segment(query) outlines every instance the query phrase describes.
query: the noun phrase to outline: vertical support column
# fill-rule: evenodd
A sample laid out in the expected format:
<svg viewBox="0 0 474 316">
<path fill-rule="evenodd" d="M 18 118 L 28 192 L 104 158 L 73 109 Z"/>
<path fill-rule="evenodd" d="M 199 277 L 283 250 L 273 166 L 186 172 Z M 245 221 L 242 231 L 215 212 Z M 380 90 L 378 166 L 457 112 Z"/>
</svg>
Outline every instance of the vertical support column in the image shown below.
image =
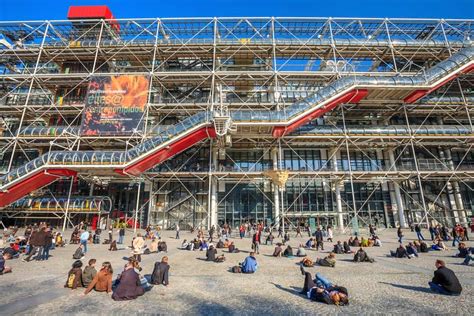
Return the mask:
<svg viewBox="0 0 474 316">
<path fill-rule="evenodd" d="M 396 202 L 396 206 L 398 217 L 399 224 L 401 228 L 406 228 L 407 226 L 405 219 L 404 210 L 404 205 L 403 200 L 401 194 L 399 183 L 395 180 L 391 183 L 393 183 L 394 190 Z M 388 148 L 387 152 L 388 154 L 390 166 L 390 170 L 397 171 L 396 162 L 394 156 L 394 149 L 392 148 Z"/>
<path fill-rule="evenodd" d="M 340 180 L 336 180 L 334 183 L 335 196 L 336 200 L 336 207 L 338 222 L 338 228 L 341 230 L 345 229 L 344 228 L 343 215 L 342 205 L 341 192 L 341 185 Z M 333 169 L 334 173 L 339 171 L 338 166 L 338 159 L 340 159 L 340 154 L 339 150 L 336 148 L 331 150 L 330 155 Z"/>
<path fill-rule="evenodd" d="M 66 203 L 64 220 L 62 230 L 64 232 L 66 228 L 68 219 L 69 208 L 72 191 L 73 187 L 74 177 L 71 177 L 70 185 L 69 189 L 68 196 Z"/>
<path fill-rule="evenodd" d="M 136 236 L 137 225 L 136 225 L 138 221 L 139 203 L 140 201 L 141 183 L 141 180 L 138 184 L 138 188 L 137 192 L 136 203 L 134 219 L 134 236 Z"/>
<path fill-rule="evenodd" d="M 273 225 L 277 228 L 279 228 L 280 224 L 280 204 L 279 187 L 276 183 L 272 183 L 274 196 L 274 215 L 273 213 L 275 224 Z M 272 148 L 271 153 L 272 158 L 273 170 L 278 170 L 278 149 L 276 148 Z"/>
<path fill-rule="evenodd" d="M 217 178 L 213 177 L 210 172 L 209 177 L 210 184 L 209 215 L 210 219 L 209 224 L 210 227 L 215 226 L 217 227 L 218 218 L 217 209 L 218 204 L 217 199 Z M 218 166 L 218 147 L 213 147 L 211 152 L 212 154 L 212 159 L 211 163 L 212 165 L 212 169 L 217 170 Z"/>
<path fill-rule="evenodd" d="M 382 166 L 380 163 L 385 160 L 384 159 L 383 153 L 381 149 L 376 149 L 377 165 L 377 170 L 379 171 L 383 171 Z M 387 209 L 385 206 L 385 202 L 384 204 L 384 210 L 385 226 L 388 227 L 390 226 L 389 216 L 388 215 Z M 387 192 L 389 191 L 387 182 L 386 180 L 381 183 L 382 192 Z"/>
</svg>

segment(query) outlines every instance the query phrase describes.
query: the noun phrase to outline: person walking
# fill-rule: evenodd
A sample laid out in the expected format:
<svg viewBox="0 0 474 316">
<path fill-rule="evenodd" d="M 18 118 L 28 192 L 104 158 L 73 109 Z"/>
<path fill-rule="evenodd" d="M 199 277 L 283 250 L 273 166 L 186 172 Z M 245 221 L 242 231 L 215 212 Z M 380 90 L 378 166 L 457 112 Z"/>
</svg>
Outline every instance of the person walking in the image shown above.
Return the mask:
<svg viewBox="0 0 474 316">
<path fill-rule="evenodd" d="M 328 242 L 333 242 L 333 232 L 331 226 L 328 226 L 327 229 L 327 238 Z"/>
<path fill-rule="evenodd" d="M 80 243 L 83 247 L 83 253 L 86 254 L 87 252 L 87 244 L 89 239 L 90 233 L 86 230 L 81 234 L 80 239 Z"/>
<path fill-rule="evenodd" d="M 318 250 L 320 246 L 322 251 L 323 250 L 324 250 L 323 238 L 323 234 L 320 227 L 318 227 L 316 233 L 315 231 L 316 245 L 316 250 Z"/>
<path fill-rule="evenodd" d="M 397 230 L 398 241 L 401 245 L 402 243 L 402 241 L 403 235 L 401 227 L 399 226 Z"/>
<path fill-rule="evenodd" d="M 175 239 L 180 239 L 180 234 L 179 236 L 180 230 L 179 223 L 177 223 L 176 226 L 176 235 Z"/>
<path fill-rule="evenodd" d="M 418 240 L 420 241 L 425 240 L 421 232 L 421 228 L 419 224 L 416 224 L 414 229 L 417 235 Z"/>
</svg>

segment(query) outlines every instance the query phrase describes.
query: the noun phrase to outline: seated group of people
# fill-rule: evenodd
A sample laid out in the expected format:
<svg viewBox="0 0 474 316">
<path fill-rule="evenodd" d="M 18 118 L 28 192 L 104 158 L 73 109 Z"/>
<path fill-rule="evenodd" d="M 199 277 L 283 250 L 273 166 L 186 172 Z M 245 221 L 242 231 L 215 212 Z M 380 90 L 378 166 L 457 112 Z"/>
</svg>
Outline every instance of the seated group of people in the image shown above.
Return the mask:
<svg viewBox="0 0 474 316">
<path fill-rule="evenodd" d="M 407 246 L 406 247 L 402 244 L 400 243 L 399 247 L 394 251 L 390 251 L 390 255 L 393 257 L 400 258 L 410 258 L 408 259 L 414 258 L 419 256 L 419 253 L 425 253 L 429 251 L 430 249 L 425 242 L 416 240 L 413 242 L 409 242 Z"/>
<path fill-rule="evenodd" d="M 343 242 L 345 243 L 341 243 L 341 241 L 336 241 L 338 242 L 334 245 L 333 252 L 337 254 L 348 254 L 353 253 L 348 242 L 346 241 Z"/>
<path fill-rule="evenodd" d="M 184 250 L 195 251 L 193 250 L 207 251 L 210 245 L 207 240 L 201 237 L 202 238 L 196 238 L 193 240 L 189 242 L 185 239 L 182 244 L 180 248 L 180 249 Z"/>
<path fill-rule="evenodd" d="M 381 247 L 382 245 L 381 241 L 379 237 L 375 235 L 370 236 L 372 237 L 367 238 L 361 237 L 360 241 L 356 235 L 353 239 L 352 235 L 347 242 L 349 246 L 354 247 L 373 247 L 371 246 Z"/>
<path fill-rule="evenodd" d="M 282 257 L 280 256 L 291 258 L 295 256 L 294 253 L 293 248 L 289 244 L 283 251 L 283 244 L 281 243 L 277 243 L 273 253 L 272 256 L 277 257 Z M 304 248 L 301 244 L 299 248 L 298 248 L 296 256 L 301 257 L 305 257 L 306 253 Z"/>
<path fill-rule="evenodd" d="M 87 266 L 82 271 L 82 261 L 76 260 L 73 264 L 71 269 L 68 273 L 66 283 L 63 287 L 74 289 L 81 287 L 86 287 L 84 294 L 88 294 L 93 289 L 98 292 L 104 292 L 108 293 L 112 292 L 112 299 L 118 301 L 135 299 L 151 289 L 153 286 L 152 284 L 167 286 L 169 284 L 168 275 L 169 270 L 168 257 L 164 256 L 160 262 L 156 262 L 151 277 L 151 285 L 140 273 L 142 269 L 139 265 L 139 263 L 134 257 L 130 257 L 122 272 L 117 278 L 113 284 L 112 280 L 113 274 L 113 270 L 110 262 L 104 262 L 98 272 L 95 267 L 96 259 L 90 259 Z"/>
<path fill-rule="evenodd" d="M 217 256 L 217 250 L 211 242 L 206 252 L 206 261 L 208 261 L 220 263 L 225 261 L 225 257 L 223 254 L 219 256 L 218 254 Z"/>
</svg>

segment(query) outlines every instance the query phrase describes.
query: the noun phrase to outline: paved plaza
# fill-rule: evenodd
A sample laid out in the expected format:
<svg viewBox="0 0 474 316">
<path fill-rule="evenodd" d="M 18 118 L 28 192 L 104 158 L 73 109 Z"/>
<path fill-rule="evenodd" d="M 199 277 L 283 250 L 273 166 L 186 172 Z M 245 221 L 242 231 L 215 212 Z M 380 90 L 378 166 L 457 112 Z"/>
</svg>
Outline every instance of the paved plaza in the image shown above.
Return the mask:
<svg viewBox="0 0 474 316">
<path fill-rule="evenodd" d="M 341 307 L 314 302 L 299 294 L 304 281 L 298 266 L 299 258 L 275 258 L 271 256 L 274 247 L 261 245 L 261 253 L 257 257 L 259 269 L 254 275 L 234 274 L 229 272 L 229 268 L 241 261 L 249 254 L 251 238 L 233 238 L 241 253 L 231 254 L 218 248 L 218 254 L 224 253 L 227 260 L 223 263 L 204 262 L 205 252 L 178 250 L 182 240 L 195 237 L 189 233 L 181 232 L 181 240 L 174 240 L 174 232 L 166 231 L 161 235 L 167 243 L 169 260 L 171 266 L 169 287 L 157 286 L 134 301 L 115 302 L 105 293 L 91 292 L 88 296 L 83 296 L 84 289 L 72 290 L 63 288 L 67 274 L 73 261 L 72 254 L 78 245 L 70 245 L 54 250 L 49 261 L 27 263 L 17 259 L 6 262 L 13 268 L 13 273 L 0 276 L 0 315 L 27 314 L 77 314 L 82 315 L 101 314 L 105 315 L 146 314 L 184 314 L 188 315 L 241 314 L 291 315 L 298 314 L 439 314 L 462 315 L 472 314 L 474 307 L 473 299 L 474 289 L 474 267 L 460 265 L 462 259 L 452 257 L 457 251 L 451 247 L 447 252 L 428 252 L 415 259 L 398 259 L 388 257 L 389 249 L 395 249 L 397 243 L 395 230 L 386 230 L 380 233 L 383 243 L 381 248 L 366 248 L 369 255 L 375 258 L 375 263 L 352 263 L 352 255 L 337 255 L 336 268 L 322 267 L 307 268 L 311 273 L 320 272 L 337 284 L 348 288 L 350 296 L 350 305 Z M 438 258 L 446 261 L 448 267 L 455 271 L 463 287 L 463 293 L 458 298 L 433 294 L 427 284 L 433 276 L 434 262 Z M 83 261 L 85 265 L 90 258 L 96 258 L 98 267 L 102 261 L 111 261 L 115 275 L 120 272 L 131 253 L 129 248 L 110 253 L 107 245 L 90 245 L 89 251 Z M 164 253 L 142 256 L 142 274 L 146 275 L 152 272 L 154 262 L 160 260 Z M 310 258 L 324 257 L 332 247 L 332 243 L 325 243 L 325 251 L 309 251 Z M 308 238 L 291 238 L 290 244 L 295 248 Z M 349 235 L 336 235 L 334 241 L 347 240 Z M 134 232 L 128 231 L 126 240 L 128 245 Z M 405 232 L 408 240 L 415 238 L 415 233 Z M 474 246 L 474 242 L 468 242 L 468 246 Z M 69 239 L 70 231 L 64 235 Z"/>
</svg>

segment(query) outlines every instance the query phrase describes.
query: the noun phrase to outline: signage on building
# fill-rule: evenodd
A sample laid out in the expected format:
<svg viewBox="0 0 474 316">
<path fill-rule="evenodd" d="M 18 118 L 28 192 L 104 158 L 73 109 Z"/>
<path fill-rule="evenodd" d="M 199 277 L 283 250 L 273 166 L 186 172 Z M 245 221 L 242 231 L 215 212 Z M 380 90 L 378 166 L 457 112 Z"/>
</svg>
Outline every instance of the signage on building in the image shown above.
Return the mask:
<svg viewBox="0 0 474 316">
<path fill-rule="evenodd" d="M 120 75 L 116 76 L 102 76 L 92 77 L 88 87 L 81 129 L 81 135 L 129 135 L 141 131 L 143 127 L 145 107 L 148 99 L 149 85 L 149 77 L 142 75 Z"/>
</svg>

